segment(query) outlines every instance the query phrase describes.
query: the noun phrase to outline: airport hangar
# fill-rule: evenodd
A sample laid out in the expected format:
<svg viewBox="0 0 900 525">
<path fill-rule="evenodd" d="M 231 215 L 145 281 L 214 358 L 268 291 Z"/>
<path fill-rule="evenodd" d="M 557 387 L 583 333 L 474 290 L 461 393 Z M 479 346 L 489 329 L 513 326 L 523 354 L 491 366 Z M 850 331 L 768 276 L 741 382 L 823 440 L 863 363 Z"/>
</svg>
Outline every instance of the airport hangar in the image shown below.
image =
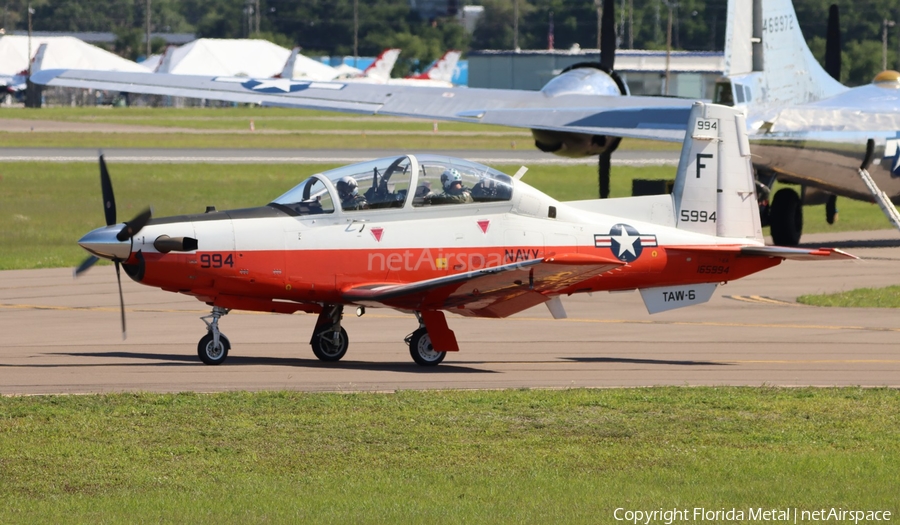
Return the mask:
<svg viewBox="0 0 900 525">
<path fill-rule="evenodd" d="M 616 50 L 616 71 L 627 85 L 632 95 L 665 95 L 698 99 L 710 99 L 713 93 L 715 81 L 723 75 L 725 64 L 724 53 L 720 51 L 672 51 L 669 56 L 667 69 L 667 51 L 637 50 L 620 50 Z M 587 62 L 599 62 L 599 50 L 574 48 L 570 50 L 494 50 L 472 51 L 468 54 L 469 68 L 469 87 L 483 88 L 539 90 L 550 80 L 569 66 Z M 666 89 L 666 72 L 668 68 L 670 78 L 668 93 Z"/>
</svg>

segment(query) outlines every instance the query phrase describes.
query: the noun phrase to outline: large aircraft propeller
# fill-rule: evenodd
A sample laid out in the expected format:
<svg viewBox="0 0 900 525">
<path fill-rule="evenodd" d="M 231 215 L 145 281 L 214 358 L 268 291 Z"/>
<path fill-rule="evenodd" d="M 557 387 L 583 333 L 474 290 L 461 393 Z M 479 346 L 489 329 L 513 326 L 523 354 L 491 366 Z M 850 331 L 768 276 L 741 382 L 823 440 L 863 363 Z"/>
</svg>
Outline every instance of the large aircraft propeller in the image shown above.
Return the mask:
<svg viewBox="0 0 900 525">
<path fill-rule="evenodd" d="M 839 18 L 839 9 L 836 4 L 832 4 L 829 9 L 829 13 L 827 26 L 825 60 L 825 70 L 831 77 L 840 82 L 841 72 L 841 42 Z"/>
<path fill-rule="evenodd" d="M 615 15 L 615 0 L 604 0 L 601 22 L 601 40 L 600 63 L 610 71 L 614 71 L 615 54 L 616 50 Z M 598 165 L 598 181 L 600 198 L 608 198 L 610 191 L 611 154 L 618 148 L 621 138 L 607 137 L 610 142 L 609 147 L 599 154 Z"/>
<path fill-rule="evenodd" d="M 833 78 L 840 83 L 841 80 L 841 42 L 839 18 L 839 9 L 836 4 L 832 4 L 829 9 L 826 39 L 825 62 L 825 71 Z M 832 194 L 828 198 L 826 205 L 826 220 L 828 224 L 833 224 L 837 218 L 838 212 L 836 202 L 837 196 Z"/>
<path fill-rule="evenodd" d="M 101 187 L 106 225 L 111 226 L 117 223 L 115 199 L 110 178 L 102 152 L 99 158 Z M 126 222 L 115 237 L 117 241 L 122 242 L 130 239 L 140 231 L 149 221 L 152 215 L 151 209 L 147 208 L 132 219 Z M 121 280 L 120 265 L 125 261 L 117 257 L 108 257 L 114 262 L 117 278 L 120 303 L 121 320 L 123 339 L 126 335 L 125 311 Z M 95 264 L 100 258 L 92 254 L 85 259 L 74 271 L 74 276 L 77 277 Z"/>
</svg>

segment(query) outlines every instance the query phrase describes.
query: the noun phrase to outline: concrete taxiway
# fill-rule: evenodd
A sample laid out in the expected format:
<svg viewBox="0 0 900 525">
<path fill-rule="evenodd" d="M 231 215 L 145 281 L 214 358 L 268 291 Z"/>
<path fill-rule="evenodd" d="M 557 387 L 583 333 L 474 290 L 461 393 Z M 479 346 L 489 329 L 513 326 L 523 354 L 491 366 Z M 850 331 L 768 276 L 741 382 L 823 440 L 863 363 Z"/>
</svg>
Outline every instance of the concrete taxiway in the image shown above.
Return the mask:
<svg viewBox="0 0 900 525">
<path fill-rule="evenodd" d="M 219 323 L 233 345 L 228 361 L 220 366 L 203 366 L 196 356 L 196 343 L 206 330 L 199 317 L 209 312 L 206 306 L 191 298 L 148 288 L 123 277 L 129 339 L 121 340 L 115 272 L 111 266 L 98 266 L 76 281 L 68 269 L 0 271 L 0 394 L 32 394 L 143 391 L 157 392 L 289 389 L 311 391 L 389 391 L 401 389 L 486 389 L 516 387 L 606 387 L 656 385 L 833 385 L 900 386 L 900 316 L 892 309 L 819 308 L 795 304 L 798 295 L 898 284 L 900 236 L 894 231 L 805 236 L 810 245 L 836 245 L 862 257 L 861 261 L 791 262 L 718 288 L 709 304 L 648 316 L 638 292 L 584 295 L 563 298 L 570 318 L 554 321 L 543 306 L 500 321 L 449 317 L 463 350 L 433 369 L 413 365 L 402 339 L 417 326 L 413 317 L 393 311 L 371 309 L 360 319 L 347 310 L 344 321 L 352 344 L 344 361 L 329 364 L 316 361 L 307 344 L 314 316 L 232 312 Z"/>
</svg>

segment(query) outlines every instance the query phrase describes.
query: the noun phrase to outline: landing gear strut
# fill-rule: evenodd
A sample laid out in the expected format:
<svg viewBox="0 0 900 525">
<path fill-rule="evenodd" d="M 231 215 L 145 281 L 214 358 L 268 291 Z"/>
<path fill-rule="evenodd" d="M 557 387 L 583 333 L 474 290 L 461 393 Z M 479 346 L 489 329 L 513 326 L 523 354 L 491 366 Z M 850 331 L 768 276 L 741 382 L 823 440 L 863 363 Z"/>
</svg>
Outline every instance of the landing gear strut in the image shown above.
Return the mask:
<svg viewBox="0 0 900 525">
<path fill-rule="evenodd" d="M 341 325 L 341 321 L 343 309 L 342 305 L 326 306 L 319 315 L 310 343 L 314 354 L 320 361 L 333 362 L 340 360 L 346 353 L 349 346 L 349 339 L 346 331 Z"/>
<path fill-rule="evenodd" d="M 200 318 L 206 323 L 208 332 L 200 340 L 198 344 L 198 356 L 206 365 L 218 365 L 225 361 L 230 347 L 230 341 L 218 330 L 218 322 L 221 317 L 227 314 L 230 310 L 220 307 L 214 306 L 210 315 Z"/>
</svg>

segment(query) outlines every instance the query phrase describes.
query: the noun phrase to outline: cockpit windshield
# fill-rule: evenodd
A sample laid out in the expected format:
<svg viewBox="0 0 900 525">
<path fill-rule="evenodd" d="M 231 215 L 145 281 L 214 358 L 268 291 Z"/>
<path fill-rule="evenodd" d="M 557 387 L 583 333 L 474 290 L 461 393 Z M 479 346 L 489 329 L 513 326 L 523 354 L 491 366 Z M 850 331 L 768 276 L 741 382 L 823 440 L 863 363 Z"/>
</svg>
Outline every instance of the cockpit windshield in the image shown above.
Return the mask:
<svg viewBox="0 0 900 525">
<path fill-rule="evenodd" d="M 274 206 L 293 215 L 314 215 L 334 212 L 334 206 L 331 195 L 323 180 L 318 175 L 314 175 L 299 184 L 283 195 L 273 201 L 270 205 Z"/>
<path fill-rule="evenodd" d="M 335 189 L 338 197 L 338 205 L 345 211 L 384 208 L 402 208 L 409 189 L 411 177 L 411 161 L 406 155 L 379 159 L 338 168 L 314 175 L 299 184 L 283 195 L 274 200 L 272 204 L 294 214 L 303 215 L 334 212 L 332 198 L 323 180 L 328 180 Z"/>
</svg>

